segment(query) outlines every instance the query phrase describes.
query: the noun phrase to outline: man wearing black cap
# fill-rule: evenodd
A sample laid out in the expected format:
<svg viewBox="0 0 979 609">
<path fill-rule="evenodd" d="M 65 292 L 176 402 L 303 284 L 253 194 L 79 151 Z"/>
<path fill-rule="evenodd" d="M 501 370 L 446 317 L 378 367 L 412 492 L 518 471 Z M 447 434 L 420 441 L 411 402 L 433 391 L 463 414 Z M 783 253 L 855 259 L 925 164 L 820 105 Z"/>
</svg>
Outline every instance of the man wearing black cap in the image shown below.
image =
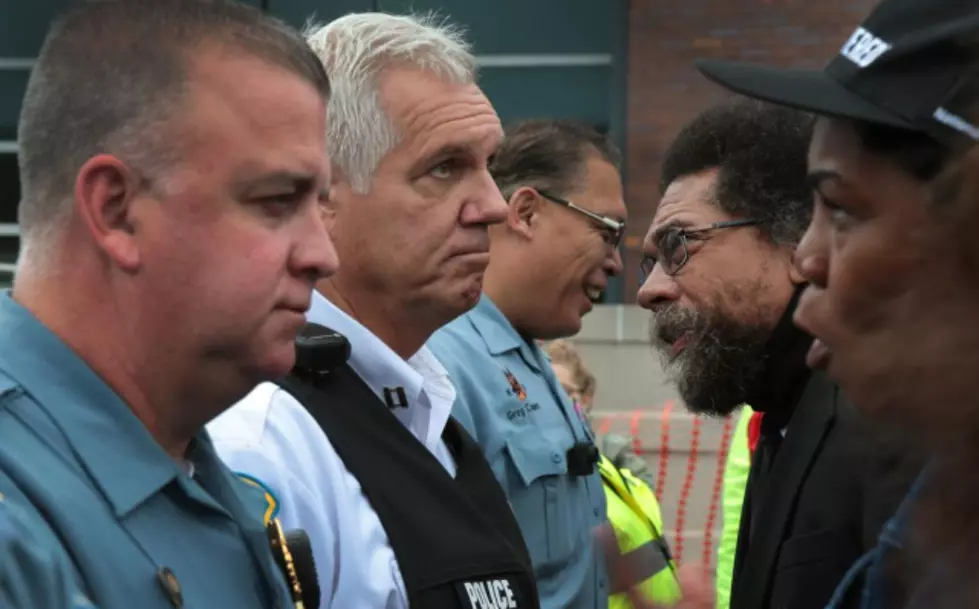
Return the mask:
<svg viewBox="0 0 979 609">
<path fill-rule="evenodd" d="M 807 149 L 813 121 L 806 114 L 756 102 L 742 100 L 710 108 L 685 126 L 664 155 L 660 201 L 643 246 L 645 279 L 637 297 L 639 304 L 653 313 L 651 338 L 689 411 L 724 416 L 746 402 L 763 414 L 748 480 L 736 546 L 730 602 L 731 609 L 822 609 L 851 564 L 876 544 L 880 529 L 896 509 L 918 471 L 918 462 L 904 468 L 905 446 L 866 427 L 834 383 L 823 373 L 810 371 L 805 360 L 813 338 L 793 325 L 792 318 L 805 282 L 792 263 L 795 248 L 810 222 L 812 205 L 805 182 Z"/>
<path fill-rule="evenodd" d="M 809 153 L 809 179 L 815 194 L 815 216 L 796 254 L 796 262 L 809 284 L 795 315 L 795 322 L 817 338 L 809 354 L 809 365 L 827 370 L 862 411 L 912 432 L 937 457 L 882 533 L 880 545 L 857 564 L 839 588 L 840 597 L 866 572 L 865 607 L 975 607 L 979 599 L 974 579 L 979 533 L 974 523 L 979 495 L 974 469 L 979 445 L 974 404 L 979 341 L 974 304 L 979 301 L 979 253 L 975 237 L 979 219 L 976 203 L 976 113 L 979 89 L 976 47 L 979 36 L 979 8 L 973 0 L 886 0 L 870 15 L 823 72 L 789 71 L 705 61 L 697 66 L 712 80 L 743 94 L 820 114 Z M 880 575 L 896 555 L 912 561 L 909 575 L 914 583 L 907 598 L 899 598 L 880 586 Z M 912 518 L 916 535 L 907 535 Z"/>
</svg>

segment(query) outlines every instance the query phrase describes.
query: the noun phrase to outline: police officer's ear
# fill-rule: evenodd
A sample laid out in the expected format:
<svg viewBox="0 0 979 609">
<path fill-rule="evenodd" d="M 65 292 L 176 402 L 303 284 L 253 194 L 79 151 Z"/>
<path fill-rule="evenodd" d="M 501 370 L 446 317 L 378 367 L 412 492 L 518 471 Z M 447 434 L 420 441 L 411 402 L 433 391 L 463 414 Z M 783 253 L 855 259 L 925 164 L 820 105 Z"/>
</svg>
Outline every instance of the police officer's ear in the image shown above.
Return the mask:
<svg viewBox="0 0 979 609">
<path fill-rule="evenodd" d="M 75 208 L 98 247 L 117 265 L 126 271 L 136 271 L 142 263 L 137 241 L 137 233 L 143 209 L 139 204 L 145 200 L 147 191 L 144 181 L 136 171 L 120 159 L 110 154 L 99 154 L 89 159 L 80 169 L 76 177 L 74 192 Z"/>
<path fill-rule="evenodd" d="M 543 201 L 538 192 L 530 187 L 520 187 L 510 197 L 508 201 L 508 211 L 506 223 L 511 230 L 527 239 L 532 239 L 538 220 Z"/>
<path fill-rule="evenodd" d="M 331 165 L 331 178 L 329 192 L 329 200 L 328 211 L 335 213 L 338 208 L 347 204 L 356 193 L 349 179 L 344 171 L 335 163 Z"/>
</svg>

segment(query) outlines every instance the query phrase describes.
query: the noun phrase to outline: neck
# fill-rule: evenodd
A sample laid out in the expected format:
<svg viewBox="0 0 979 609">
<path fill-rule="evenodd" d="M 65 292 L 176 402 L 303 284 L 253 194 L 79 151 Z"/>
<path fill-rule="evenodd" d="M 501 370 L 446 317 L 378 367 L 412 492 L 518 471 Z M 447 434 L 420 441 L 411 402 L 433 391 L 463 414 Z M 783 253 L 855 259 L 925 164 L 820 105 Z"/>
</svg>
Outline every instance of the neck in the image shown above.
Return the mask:
<svg viewBox="0 0 979 609">
<path fill-rule="evenodd" d="M 316 288 L 321 295 L 363 326 L 403 359 L 407 360 L 420 350 L 429 338 L 441 325 L 426 324 L 416 316 L 411 315 L 411 310 L 384 294 L 359 291 L 344 283 L 338 275 L 319 281 Z"/>
<path fill-rule="evenodd" d="M 508 267 L 511 272 L 507 273 L 508 265 L 502 264 L 495 264 L 491 261 L 484 275 L 483 292 L 493 303 L 521 336 L 525 336 L 521 328 L 525 325 L 521 321 L 522 317 L 518 299 L 514 296 L 513 287 L 515 283 L 512 270 L 518 267 Z"/>
<path fill-rule="evenodd" d="M 792 318 L 804 286 L 797 287 L 773 333 L 766 348 L 766 357 L 767 365 L 762 375 L 749 389 L 747 402 L 754 410 L 769 413 L 781 423 L 787 423 L 802 393 L 806 381 L 811 373 L 806 363 L 805 358 L 813 339 L 793 324 Z"/>
<path fill-rule="evenodd" d="M 145 349 L 145 345 L 151 344 L 145 331 L 134 322 L 132 312 L 106 296 L 112 293 L 105 282 L 98 290 L 81 278 L 87 274 L 76 266 L 71 272 L 53 273 L 40 277 L 33 273 L 18 276 L 12 294 L 13 299 L 30 311 L 41 323 L 57 336 L 89 366 L 125 403 L 163 449 L 174 459 L 182 460 L 190 442 L 207 419 L 201 420 L 200 413 L 208 411 L 199 402 L 182 399 L 187 393 L 172 379 L 185 377 L 166 365 L 166 358 L 153 357 L 167 349 Z M 188 412 L 187 404 L 195 404 L 193 421 L 181 417 Z"/>
</svg>

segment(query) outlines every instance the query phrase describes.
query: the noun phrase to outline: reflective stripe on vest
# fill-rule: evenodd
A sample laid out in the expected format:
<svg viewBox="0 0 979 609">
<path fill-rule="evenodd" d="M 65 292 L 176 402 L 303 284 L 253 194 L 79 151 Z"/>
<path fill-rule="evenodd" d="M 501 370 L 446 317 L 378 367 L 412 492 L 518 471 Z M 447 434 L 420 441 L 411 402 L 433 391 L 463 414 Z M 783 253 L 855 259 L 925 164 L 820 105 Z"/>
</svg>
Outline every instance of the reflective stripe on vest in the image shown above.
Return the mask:
<svg viewBox="0 0 979 609">
<path fill-rule="evenodd" d="M 617 469 L 603 454 L 598 466 L 606 496 L 608 518 L 615 531 L 620 550 L 624 555 L 632 555 L 643 568 L 637 584 L 645 597 L 657 603 L 669 605 L 679 600 L 680 592 L 673 570 L 674 566 L 669 558 L 669 550 L 662 536 L 662 521 L 659 506 L 652 489 L 625 469 Z M 631 604 L 623 593 L 610 596 L 609 609 L 630 609 Z"/>
</svg>

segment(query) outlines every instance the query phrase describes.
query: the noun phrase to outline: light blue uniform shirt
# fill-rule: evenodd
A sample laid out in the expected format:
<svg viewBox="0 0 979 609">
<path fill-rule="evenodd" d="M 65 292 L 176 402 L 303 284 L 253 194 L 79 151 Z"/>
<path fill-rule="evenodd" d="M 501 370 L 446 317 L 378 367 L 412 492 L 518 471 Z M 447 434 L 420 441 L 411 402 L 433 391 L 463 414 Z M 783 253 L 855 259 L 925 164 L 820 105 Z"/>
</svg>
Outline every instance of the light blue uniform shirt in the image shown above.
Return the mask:
<svg viewBox="0 0 979 609">
<path fill-rule="evenodd" d="M 427 344 L 448 371 L 458 393 L 453 414 L 475 438 L 509 497 L 532 557 L 543 609 L 604 609 L 608 604 L 608 587 L 603 564 L 593 540 L 593 528 L 606 520 L 604 493 L 598 472 L 579 478 L 568 475 L 567 451 L 578 441 L 593 441 L 592 433 L 576 412 L 551 369 L 548 358 L 538 346 L 524 340 L 485 294 L 476 307 L 437 332 Z"/>
<path fill-rule="evenodd" d="M 0 497 L 0 607 L 22 609 L 94 609 L 94 604 L 79 590 L 74 570 L 67 556 L 60 547 L 50 542 L 42 521 L 33 511 L 25 511 L 4 497 Z"/>
<path fill-rule="evenodd" d="M 193 442 L 187 456 L 195 471 L 192 478 L 160 447 L 124 402 L 72 350 L 5 292 L 0 295 L 0 465 L 0 490 L 8 500 L 43 518 L 42 543 L 61 546 L 70 557 L 82 592 L 100 609 L 171 609 L 175 607 L 226 609 L 281 609 L 292 605 L 283 577 L 274 564 L 262 517 L 266 502 L 262 493 L 234 476 L 218 458 L 203 431 Z"/>
</svg>

